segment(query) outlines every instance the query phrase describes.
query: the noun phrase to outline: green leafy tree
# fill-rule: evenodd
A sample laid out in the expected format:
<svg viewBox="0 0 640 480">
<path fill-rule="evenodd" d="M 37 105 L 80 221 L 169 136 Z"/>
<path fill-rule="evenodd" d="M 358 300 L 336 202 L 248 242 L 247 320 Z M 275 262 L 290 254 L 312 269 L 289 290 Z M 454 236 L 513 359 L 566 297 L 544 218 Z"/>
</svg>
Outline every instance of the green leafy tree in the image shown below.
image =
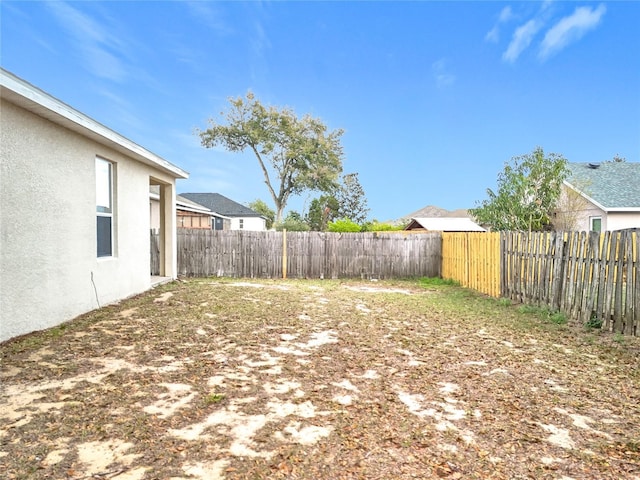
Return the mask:
<svg viewBox="0 0 640 480">
<path fill-rule="evenodd" d="M 263 200 L 257 199 L 252 202 L 248 204 L 248 207 L 266 218 L 266 228 L 271 229 L 273 225 L 275 218 L 275 213 Z"/>
<path fill-rule="evenodd" d="M 472 216 L 481 224 L 488 226 L 494 230 L 542 230 L 548 227 L 560 193 L 562 184 L 568 173 L 567 162 L 563 156 L 552 153 L 546 156 L 542 148 L 538 147 L 530 154 L 512 158 L 511 163 L 505 163 L 504 169 L 499 175 L 497 181 L 497 192 L 487 188 L 488 199 L 483 200 L 477 207 L 469 210 Z"/>
<path fill-rule="evenodd" d="M 359 181 L 357 172 L 343 175 L 341 184 L 334 194 L 338 201 L 339 207 L 336 218 L 347 218 L 356 223 L 362 224 L 366 221 L 369 211 L 364 190 Z"/>
<path fill-rule="evenodd" d="M 312 231 L 326 231 L 328 223 L 335 219 L 338 212 L 339 206 L 337 199 L 331 195 L 321 195 L 320 197 L 312 200 L 310 204 L 308 212 L 304 219 Z"/>
<path fill-rule="evenodd" d="M 361 226 L 353 221 L 346 218 L 342 218 L 328 223 L 328 231 L 333 232 L 361 232 Z"/>
<path fill-rule="evenodd" d="M 290 211 L 282 222 L 275 223 L 275 227 L 276 231 L 280 231 L 285 230 L 294 232 L 295 231 L 309 231 L 310 229 L 309 225 L 303 220 L 302 216 L 298 212 L 294 211 Z"/>
<path fill-rule="evenodd" d="M 343 131 L 339 129 L 328 132 L 325 123 L 308 115 L 298 118 L 293 111 L 287 108 L 264 107 L 250 91 L 245 97 L 229 98 L 230 106 L 227 112 L 223 113 L 225 124 L 216 123 L 213 119 L 209 120 L 209 128 L 203 131 L 198 130 L 202 145 L 208 148 L 220 145 L 232 152 L 251 151 L 257 159 L 276 210 L 275 220 L 280 223 L 285 208 L 290 197 L 309 190 L 327 192 L 335 189 L 342 169 L 343 150 L 340 141 Z"/>
</svg>

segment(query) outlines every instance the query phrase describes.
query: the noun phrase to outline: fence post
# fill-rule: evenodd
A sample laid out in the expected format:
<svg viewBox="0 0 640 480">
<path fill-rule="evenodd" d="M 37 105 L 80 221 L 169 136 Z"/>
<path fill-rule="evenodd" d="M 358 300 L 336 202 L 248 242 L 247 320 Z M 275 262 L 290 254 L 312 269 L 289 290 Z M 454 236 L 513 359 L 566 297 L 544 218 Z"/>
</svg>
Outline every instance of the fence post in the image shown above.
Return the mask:
<svg viewBox="0 0 640 480">
<path fill-rule="evenodd" d="M 283 229 L 282 234 L 283 232 L 282 251 L 282 278 L 285 279 L 287 278 L 287 244 L 286 233 L 287 233 L 286 229 Z"/>
<path fill-rule="evenodd" d="M 552 309 L 559 310 L 562 293 L 562 286 L 564 282 L 564 245 L 565 247 L 563 232 L 555 232 L 554 247 L 554 262 L 551 282 L 552 280 L 552 293 L 551 297 L 552 301 Z"/>
</svg>

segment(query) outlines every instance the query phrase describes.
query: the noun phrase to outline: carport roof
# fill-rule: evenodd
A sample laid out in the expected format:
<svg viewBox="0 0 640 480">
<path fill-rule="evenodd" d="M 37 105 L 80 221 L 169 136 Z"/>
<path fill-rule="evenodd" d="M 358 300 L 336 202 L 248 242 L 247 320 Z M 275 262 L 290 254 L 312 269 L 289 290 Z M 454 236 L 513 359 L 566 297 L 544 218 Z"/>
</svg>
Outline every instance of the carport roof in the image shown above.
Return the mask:
<svg viewBox="0 0 640 480">
<path fill-rule="evenodd" d="M 430 231 L 459 232 L 485 232 L 486 230 L 468 218 L 442 217 L 433 217 L 429 218 L 423 217 L 415 217 L 417 218 L 412 218 L 410 224 L 404 229 L 407 230 L 424 229 Z"/>
</svg>

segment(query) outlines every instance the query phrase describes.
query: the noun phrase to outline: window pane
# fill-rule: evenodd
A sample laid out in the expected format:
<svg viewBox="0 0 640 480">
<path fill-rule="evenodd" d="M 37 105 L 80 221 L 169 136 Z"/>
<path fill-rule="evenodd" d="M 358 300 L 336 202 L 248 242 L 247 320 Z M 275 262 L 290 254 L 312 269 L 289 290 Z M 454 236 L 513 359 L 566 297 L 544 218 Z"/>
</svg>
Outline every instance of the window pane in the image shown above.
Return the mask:
<svg viewBox="0 0 640 480">
<path fill-rule="evenodd" d="M 108 216 L 97 216 L 97 257 L 112 256 L 112 218 Z"/>
<path fill-rule="evenodd" d="M 96 200 L 97 212 L 107 213 L 111 213 L 112 209 L 111 202 L 111 164 L 108 162 L 100 159 L 96 159 Z"/>
<path fill-rule="evenodd" d="M 597 232 L 601 232 L 601 218 L 592 218 L 592 223 L 591 230 Z"/>
</svg>

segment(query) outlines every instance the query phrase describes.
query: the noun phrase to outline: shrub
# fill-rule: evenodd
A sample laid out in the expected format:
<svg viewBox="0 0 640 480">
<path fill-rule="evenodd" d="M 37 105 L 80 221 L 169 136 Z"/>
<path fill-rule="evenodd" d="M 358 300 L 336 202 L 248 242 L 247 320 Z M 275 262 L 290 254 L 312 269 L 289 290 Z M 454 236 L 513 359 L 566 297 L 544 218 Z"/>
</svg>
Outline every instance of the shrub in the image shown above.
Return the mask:
<svg viewBox="0 0 640 480">
<path fill-rule="evenodd" d="M 400 231 L 404 229 L 403 226 L 399 226 L 393 225 L 389 223 L 382 223 L 375 221 L 371 222 L 368 222 L 362 226 L 362 231 L 371 232 L 397 231 Z"/>
<path fill-rule="evenodd" d="M 603 323 L 602 319 L 599 319 L 595 314 L 591 316 L 591 318 L 585 323 L 585 327 L 589 329 L 601 329 L 603 324 Z"/>
<path fill-rule="evenodd" d="M 356 223 L 348 219 L 344 218 L 330 222 L 329 221 L 328 228 L 328 232 L 359 232 L 363 229 Z"/>
<path fill-rule="evenodd" d="M 309 225 L 304 222 L 305 221 L 290 218 L 286 218 L 285 220 L 280 223 L 274 225 L 276 231 L 282 231 L 285 229 L 290 232 L 300 232 L 309 231 L 310 229 Z"/>
</svg>

